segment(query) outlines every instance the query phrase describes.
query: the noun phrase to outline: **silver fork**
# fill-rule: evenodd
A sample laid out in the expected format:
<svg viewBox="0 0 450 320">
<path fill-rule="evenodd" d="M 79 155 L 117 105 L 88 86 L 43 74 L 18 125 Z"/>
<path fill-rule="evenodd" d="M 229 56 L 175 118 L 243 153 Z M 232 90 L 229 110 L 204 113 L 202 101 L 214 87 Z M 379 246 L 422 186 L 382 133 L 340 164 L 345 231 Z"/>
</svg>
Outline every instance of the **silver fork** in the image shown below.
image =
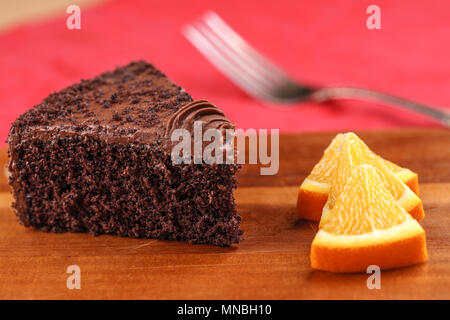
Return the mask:
<svg viewBox="0 0 450 320">
<path fill-rule="evenodd" d="M 253 48 L 214 12 L 210 11 L 205 13 L 201 21 L 186 25 L 182 30 L 184 35 L 191 43 L 208 60 L 220 71 L 239 87 L 246 92 L 257 99 L 282 103 L 290 103 L 302 101 L 312 101 L 321 102 L 334 99 L 357 99 L 377 101 L 415 111 L 436 120 L 445 126 L 450 128 L 450 112 L 408 100 L 384 93 L 361 88 L 346 86 L 320 87 L 307 86 L 298 83 L 291 78 L 279 67 L 274 64 Z"/>
</svg>

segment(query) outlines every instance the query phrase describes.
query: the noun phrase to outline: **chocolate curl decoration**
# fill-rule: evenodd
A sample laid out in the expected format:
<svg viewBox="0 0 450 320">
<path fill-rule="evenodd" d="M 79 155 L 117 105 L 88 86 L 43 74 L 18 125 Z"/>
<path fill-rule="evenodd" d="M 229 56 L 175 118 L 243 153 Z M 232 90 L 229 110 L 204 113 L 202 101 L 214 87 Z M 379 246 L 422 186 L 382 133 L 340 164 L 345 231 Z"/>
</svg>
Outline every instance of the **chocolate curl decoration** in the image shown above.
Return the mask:
<svg viewBox="0 0 450 320">
<path fill-rule="evenodd" d="M 187 130 L 193 134 L 195 120 L 196 121 L 203 121 L 203 130 L 214 129 L 218 129 L 224 131 L 227 129 L 234 129 L 235 126 L 228 120 L 223 112 L 207 100 L 197 100 L 186 105 L 173 114 L 169 120 L 166 129 L 166 135 L 169 137 L 173 130 L 182 128 Z"/>
</svg>

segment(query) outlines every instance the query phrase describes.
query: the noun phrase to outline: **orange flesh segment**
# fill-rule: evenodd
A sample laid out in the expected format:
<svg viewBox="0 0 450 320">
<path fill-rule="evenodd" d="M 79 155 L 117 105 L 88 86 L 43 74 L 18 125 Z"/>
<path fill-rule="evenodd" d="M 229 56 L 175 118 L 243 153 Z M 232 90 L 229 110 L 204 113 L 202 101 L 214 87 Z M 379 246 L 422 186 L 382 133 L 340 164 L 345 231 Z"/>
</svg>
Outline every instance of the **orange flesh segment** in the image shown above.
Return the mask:
<svg viewBox="0 0 450 320">
<path fill-rule="evenodd" d="M 322 183 L 326 183 L 329 184 L 333 172 L 336 165 L 336 161 L 335 160 L 340 151 L 341 146 L 343 142 L 344 134 L 340 133 L 341 134 L 337 134 L 328 147 L 325 149 L 324 154 L 320 161 L 316 164 L 308 177 L 310 180 Z"/>
<path fill-rule="evenodd" d="M 382 229 L 403 223 L 408 219 L 408 215 L 404 211 L 397 203 L 385 186 L 381 178 L 381 173 L 375 168 L 369 165 L 359 165 L 354 169 L 351 167 L 347 169 L 352 171 L 347 177 L 343 175 L 342 182 L 342 190 L 327 215 L 323 215 L 320 224 L 320 228 L 330 233 L 351 235 L 356 234 L 362 234 Z M 332 194 L 334 192 L 330 192 L 330 199 Z"/>
</svg>

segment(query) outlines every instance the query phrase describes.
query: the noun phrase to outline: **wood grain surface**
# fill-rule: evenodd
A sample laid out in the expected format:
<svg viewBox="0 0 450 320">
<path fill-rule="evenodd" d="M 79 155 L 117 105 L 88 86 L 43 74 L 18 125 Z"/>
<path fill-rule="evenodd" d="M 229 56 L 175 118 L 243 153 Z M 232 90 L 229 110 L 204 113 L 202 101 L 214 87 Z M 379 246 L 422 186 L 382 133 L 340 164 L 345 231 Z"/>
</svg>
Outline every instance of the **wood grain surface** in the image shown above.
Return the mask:
<svg viewBox="0 0 450 320">
<path fill-rule="evenodd" d="M 239 213 L 243 216 L 244 241 L 238 246 L 227 248 L 143 239 L 132 239 L 109 236 L 94 237 L 88 234 L 50 234 L 27 229 L 18 224 L 10 207 L 11 198 L 3 177 L 0 173 L 0 299 L 272 299 L 450 299 L 450 233 L 450 131 L 446 130 L 416 130 L 365 132 L 358 133 L 375 152 L 388 159 L 419 173 L 421 195 L 427 217 L 421 222 L 426 231 L 429 260 L 425 263 L 411 267 L 381 272 L 381 290 L 369 290 L 366 285 L 368 274 L 334 274 L 311 269 L 309 259 L 310 244 L 317 229 L 317 223 L 298 220 L 295 213 L 295 204 L 299 185 L 317 160 L 335 133 L 281 135 L 280 140 L 280 170 L 277 176 L 260 176 L 258 166 L 246 166 L 240 174 L 240 186 L 236 193 Z M 66 289 L 66 267 L 76 264 L 81 268 L 81 290 Z M 7 155 L 3 149 L 0 159 L 2 169 Z"/>
</svg>

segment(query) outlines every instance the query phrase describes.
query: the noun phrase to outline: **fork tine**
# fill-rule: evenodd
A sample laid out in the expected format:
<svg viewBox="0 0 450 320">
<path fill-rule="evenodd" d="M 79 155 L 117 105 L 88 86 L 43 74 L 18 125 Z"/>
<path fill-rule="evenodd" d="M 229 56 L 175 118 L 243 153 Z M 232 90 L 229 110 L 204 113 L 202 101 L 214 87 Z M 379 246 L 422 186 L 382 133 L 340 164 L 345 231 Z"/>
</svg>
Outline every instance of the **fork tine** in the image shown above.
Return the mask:
<svg viewBox="0 0 450 320">
<path fill-rule="evenodd" d="M 253 66 L 273 80 L 279 82 L 289 80 L 289 78 L 284 71 L 266 58 L 252 47 L 223 20 L 219 15 L 212 11 L 208 11 L 204 16 L 205 22 L 221 39 L 224 42 L 241 56 L 246 62 L 248 64 Z"/>
<path fill-rule="evenodd" d="M 222 55 L 232 63 L 235 65 L 235 69 L 239 69 L 240 71 L 245 73 L 252 82 L 258 82 L 268 90 L 274 86 L 274 83 L 258 70 L 254 68 L 245 61 L 242 58 L 238 53 L 231 48 L 221 39 L 206 25 L 198 23 L 197 28 Z"/>
<path fill-rule="evenodd" d="M 186 25 L 182 30 L 183 33 L 188 40 L 198 49 L 200 53 L 223 73 L 230 78 L 240 87 L 245 91 L 258 98 L 259 99 L 266 99 L 270 98 L 264 89 L 262 89 L 260 85 L 248 78 L 247 74 L 243 72 L 239 72 L 234 64 L 233 64 L 220 53 L 199 30 L 192 25 Z"/>
</svg>

